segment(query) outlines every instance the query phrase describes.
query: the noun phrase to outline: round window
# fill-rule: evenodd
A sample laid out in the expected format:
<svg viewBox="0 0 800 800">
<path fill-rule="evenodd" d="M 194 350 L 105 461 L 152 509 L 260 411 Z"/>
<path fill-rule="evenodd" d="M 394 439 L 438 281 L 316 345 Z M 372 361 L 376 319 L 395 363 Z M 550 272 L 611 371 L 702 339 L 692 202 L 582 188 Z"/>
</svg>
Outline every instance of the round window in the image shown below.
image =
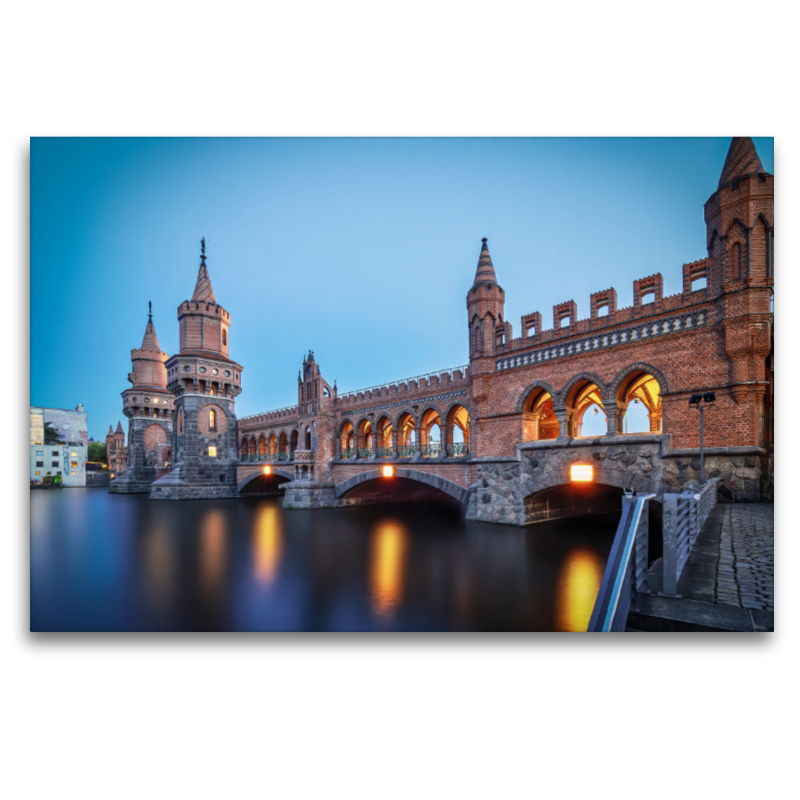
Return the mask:
<svg viewBox="0 0 800 800">
<path fill-rule="evenodd" d="M 133 397 L 132 400 L 134 402 L 138 402 L 138 398 L 137 397 Z"/>
<path fill-rule="evenodd" d="M 149 403 L 150 402 L 150 398 L 145 397 L 144 400 L 145 403 Z"/>
<path fill-rule="evenodd" d="M 218 368 L 217 370 L 216 368 L 212 370 L 212 374 L 217 375 L 218 373 Z"/>
<path fill-rule="evenodd" d="M 184 365 L 184 371 L 188 372 L 191 370 L 191 366 L 190 365 L 186 365 L 185 367 Z"/>
<path fill-rule="evenodd" d="M 225 370 L 224 372 L 224 376 L 226 377 L 230 377 L 230 373 L 231 374 L 229 370 Z"/>
<path fill-rule="evenodd" d="M 206 368 L 201 366 L 200 368 L 199 366 L 199 372 L 205 374 L 207 370 L 206 369 Z"/>
</svg>

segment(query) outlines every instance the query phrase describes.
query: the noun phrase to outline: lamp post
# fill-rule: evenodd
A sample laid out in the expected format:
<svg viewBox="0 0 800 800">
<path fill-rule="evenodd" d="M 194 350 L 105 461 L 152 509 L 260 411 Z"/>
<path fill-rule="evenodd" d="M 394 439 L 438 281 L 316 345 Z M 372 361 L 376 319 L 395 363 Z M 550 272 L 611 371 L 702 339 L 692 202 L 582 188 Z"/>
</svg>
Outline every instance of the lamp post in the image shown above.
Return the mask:
<svg viewBox="0 0 800 800">
<path fill-rule="evenodd" d="M 704 414 L 705 404 L 714 404 L 716 401 L 715 392 L 705 392 L 703 393 L 695 393 L 691 395 L 689 402 L 690 408 L 697 408 L 700 412 L 700 468 L 699 485 L 705 484 L 704 464 Z"/>
</svg>

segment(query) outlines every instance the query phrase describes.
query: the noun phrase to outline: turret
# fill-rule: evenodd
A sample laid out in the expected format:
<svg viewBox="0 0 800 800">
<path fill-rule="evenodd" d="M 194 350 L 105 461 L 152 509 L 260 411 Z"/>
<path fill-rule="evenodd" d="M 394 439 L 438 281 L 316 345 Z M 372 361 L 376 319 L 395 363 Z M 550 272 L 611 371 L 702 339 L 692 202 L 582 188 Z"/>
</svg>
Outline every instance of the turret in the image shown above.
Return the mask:
<svg viewBox="0 0 800 800">
<path fill-rule="evenodd" d="M 470 359 L 493 354 L 497 345 L 510 338 L 510 327 L 504 322 L 504 306 L 505 292 L 498 284 L 486 238 L 483 238 L 479 259 L 473 284 L 467 295 L 467 303 L 470 338 Z"/>
</svg>

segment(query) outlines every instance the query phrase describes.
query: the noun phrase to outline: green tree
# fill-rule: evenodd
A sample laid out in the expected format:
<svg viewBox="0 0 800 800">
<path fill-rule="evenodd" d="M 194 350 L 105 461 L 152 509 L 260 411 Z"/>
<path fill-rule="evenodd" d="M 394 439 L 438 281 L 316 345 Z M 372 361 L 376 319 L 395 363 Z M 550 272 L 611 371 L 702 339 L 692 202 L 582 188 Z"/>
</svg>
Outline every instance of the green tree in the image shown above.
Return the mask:
<svg viewBox="0 0 800 800">
<path fill-rule="evenodd" d="M 93 462 L 107 463 L 107 448 L 105 443 L 97 442 L 90 442 L 88 445 L 88 454 L 87 452 L 88 461 Z"/>
</svg>

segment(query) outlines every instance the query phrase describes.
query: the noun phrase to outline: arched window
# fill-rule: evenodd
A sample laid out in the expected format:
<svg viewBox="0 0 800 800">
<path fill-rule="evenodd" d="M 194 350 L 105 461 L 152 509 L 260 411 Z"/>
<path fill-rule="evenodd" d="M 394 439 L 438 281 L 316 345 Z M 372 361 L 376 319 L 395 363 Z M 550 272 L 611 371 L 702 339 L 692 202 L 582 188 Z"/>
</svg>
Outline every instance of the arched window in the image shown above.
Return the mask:
<svg viewBox="0 0 800 800">
<path fill-rule="evenodd" d="M 216 430 L 216 422 L 217 418 L 215 409 L 211 409 L 209 412 L 209 430 Z"/>
<path fill-rule="evenodd" d="M 223 328 L 222 333 L 222 342 L 223 346 L 227 346 L 227 332 L 225 328 Z"/>
</svg>

